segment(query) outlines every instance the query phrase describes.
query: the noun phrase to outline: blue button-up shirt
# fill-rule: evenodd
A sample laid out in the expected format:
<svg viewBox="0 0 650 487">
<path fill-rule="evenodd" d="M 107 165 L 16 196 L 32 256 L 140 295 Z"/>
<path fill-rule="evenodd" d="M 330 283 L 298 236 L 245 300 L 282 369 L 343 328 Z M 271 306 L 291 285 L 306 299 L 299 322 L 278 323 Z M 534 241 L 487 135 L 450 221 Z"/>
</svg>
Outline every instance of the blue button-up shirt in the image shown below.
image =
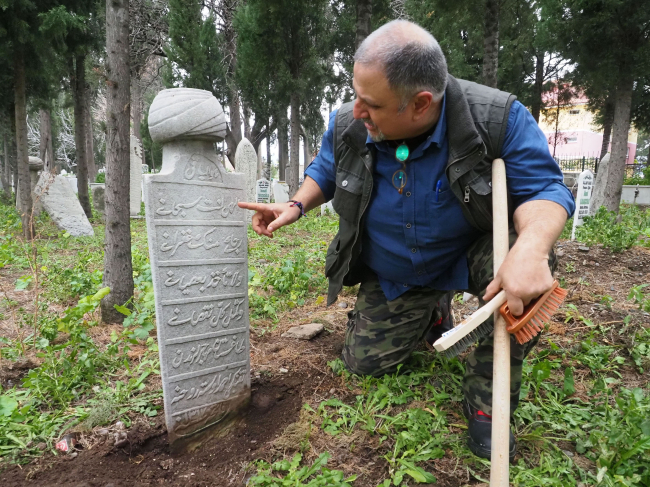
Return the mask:
<svg viewBox="0 0 650 487">
<path fill-rule="evenodd" d="M 445 172 L 448 156 L 447 128 L 444 99 L 441 115 L 433 134 L 410 153 L 406 166 L 407 183 L 401 196 L 392 184 L 392 175 L 403 166 L 395 159 L 395 149 L 384 142 L 375 143 L 368 137 L 366 146 L 376 148 L 373 192 L 367 209 L 361 259 L 378 275 L 380 284 L 388 300 L 393 300 L 414 286 L 425 286 L 440 290 L 459 290 L 468 288 L 467 249 L 481 235 L 464 217 L 460 203 L 451 191 Z M 510 111 L 501 155 L 506 164 L 507 186 L 515 207 L 529 201 L 540 199 L 554 201 L 565 208 L 569 216 L 573 214 L 575 204 L 571 193 L 564 184 L 561 170 L 550 155 L 546 138 L 531 115 L 520 102 L 514 101 Z M 333 150 L 333 133 L 336 110 L 331 115 L 319 154 L 304 173 L 315 180 L 328 201 L 334 196 L 336 173 Z"/>
</svg>

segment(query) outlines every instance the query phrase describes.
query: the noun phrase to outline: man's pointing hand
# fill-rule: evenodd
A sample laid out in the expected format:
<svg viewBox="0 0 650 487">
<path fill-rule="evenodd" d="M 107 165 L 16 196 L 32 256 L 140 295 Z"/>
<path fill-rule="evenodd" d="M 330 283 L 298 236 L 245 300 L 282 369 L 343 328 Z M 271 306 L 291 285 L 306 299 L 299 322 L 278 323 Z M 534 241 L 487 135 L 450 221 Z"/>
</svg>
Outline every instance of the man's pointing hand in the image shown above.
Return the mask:
<svg viewBox="0 0 650 487">
<path fill-rule="evenodd" d="M 277 203 L 267 204 L 259 203 L 239 202 L 238 205 L 241 208 L 256 211 L 252 218 L 252 227 L 255 232 L 260 235 L 264 235 L 270 238 L 274 237 L 271 233 L 281 227 L 293 223 L 299 219 L 301 212 L 299 207 L 295 206 L 291 207 L 291 203 Z"/>
</svg>

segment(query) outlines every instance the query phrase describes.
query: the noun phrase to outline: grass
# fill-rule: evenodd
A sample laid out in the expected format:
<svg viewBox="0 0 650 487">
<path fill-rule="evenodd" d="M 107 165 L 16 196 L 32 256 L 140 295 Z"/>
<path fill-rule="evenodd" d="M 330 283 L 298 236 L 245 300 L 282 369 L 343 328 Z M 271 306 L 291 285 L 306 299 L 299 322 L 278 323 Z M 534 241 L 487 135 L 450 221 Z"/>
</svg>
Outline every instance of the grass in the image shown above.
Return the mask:
<svg viewBox="0 0 650 487">
<path fill-rule="evenodd" d="M 120 420 L 127 424 L 137 417 L 152 417 L 161 414 L 160 390 L 152 378 L 160 373 L 154 330 L 153 295 L 144 220 L 132 220 L 132 249 L 136 290 L 131 309 L 123 308 L 127 326 L 99 334 L 96 309 L 101 293 L 103 226 L 95 221 L 95 237 L 75 238 L 58 231 L 43 215 L 36 224 L 41 234 L 34 247 L 19 240 L 20 222 L 13 207 L 0 205 L 0 267 L 11 280 L 11 289 L 3 289 L 0 304 L 0 320 L 13 325 L 15 333 L 0 340 L 0 356 L 4 363 L 32 362 L 18 382 L 0 389 L 0 462 L 24 462 L 53 449 L 54 442 L 66 431 L 85 431 Z M 645 372 L 650 364 L 650 331 L 627 318 L 619 328 L 602 325 L 571 303 L 562 308 L 567 323 L 577 325 L 585 331 L 557 344 L 545 337 L 523 365 L 524 385 L 514 422 L 522 458 L 510 468 L 513 486 L 650 486 L 650 400 Z M 258 486 L 358 486 L 359 478 L 327 465 L 332 459 L 326 450 L 311 455 L 310 436 L 318 433 L 332 439 L 345 438 L 352 454 L 361 444 L 371 445 L 386 473 L 377 485 L 383 487 L 434 482 L 445 462 L 452 461 L 476 480 L 489 478 L 489 463 L 472 455 L 465 445 L 466 423 L 461 413 L 463 363 L 417 351 L 398 373 L 378 378 L 350 376 L 338 359 L 329 363 L 332 373 L 340 376 L 341 387 L 350 393 L 348 399 L 329 397 L 312 407 L 306 405 L 300 428 L 294 428 L 295 451 L 272 462 L 259 460 L 249 465 L 255 472 L 248 484 Z M 300 307 L 322 303 L 328 286 L 323 271 L 326 250 L 338 227 L 335 217 L 308 217 L 266 239 L 249 232 L 249 288 L 251 325 L 257 333 L 271 332 L 285 316 Z M 577 231 L 579 240 L 588 244 L 600 243 L 618 252 L 635 245 L 648 245 L 650 212 L 627 206 L 619 222 L 602 210 Z M 629 289 L 628 309 L 650 310 L 650 289 L 641 282 Z M 621 309 L 611 296 L 602 294 L 594 299 L 609 311 Z M 576 264 L 567 261 L 562 268 L 567 275 L 577 274 Z M 38 301 L 20 300 L 24 290 L 39 295 Z"/>
<path fill-rule="evenodd" d="M 590 245 L 600 244 L 616 253 L 636 245 L 650 247 L 650 208 L 644 210 L 632 205 L 622 205 L 619 214 L 609 212 L 602 206 L 595 215 L 585 218 L 584 224 L 576 228 L 576 240 Z M 561 235 L 562 239 L 570 239 L 573 219 L 570 219 Z"/>
</svg>

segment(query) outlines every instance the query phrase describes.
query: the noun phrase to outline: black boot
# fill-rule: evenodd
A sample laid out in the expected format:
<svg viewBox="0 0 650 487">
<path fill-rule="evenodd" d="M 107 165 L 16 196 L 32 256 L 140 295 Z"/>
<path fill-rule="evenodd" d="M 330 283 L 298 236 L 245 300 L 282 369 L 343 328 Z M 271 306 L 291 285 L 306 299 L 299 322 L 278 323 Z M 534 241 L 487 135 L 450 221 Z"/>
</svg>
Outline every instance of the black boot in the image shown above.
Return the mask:
<svg viewBox="0 0 650 487">
<path fill-rule="evenodd" d="M 491 442 L 492 420 L 491 416 L 475 408 L 469 404 L 467 400 L 463 400 L 463 411 L 465 416 L 468 420 L 468 446 L 471 451 L 479 457 L 489 459 L 491 458 Z M 509 459 L 512 463 L 516 453 L 516 441 L 512 431 L 509 431 Z"/>
<path fill-rule="evenodd" d="M 425 337 L 426 343 L 428 344 L 430 349 L 433 349 L 433 345 L 446 331 L 451 330 L 454 326 L 453 315 L 451 312 L 451 303 L 454 295 L 454 291 L 450 291 L 440 299 L 434 311 L 434 323 L 428 331 Z"/>
</svg>

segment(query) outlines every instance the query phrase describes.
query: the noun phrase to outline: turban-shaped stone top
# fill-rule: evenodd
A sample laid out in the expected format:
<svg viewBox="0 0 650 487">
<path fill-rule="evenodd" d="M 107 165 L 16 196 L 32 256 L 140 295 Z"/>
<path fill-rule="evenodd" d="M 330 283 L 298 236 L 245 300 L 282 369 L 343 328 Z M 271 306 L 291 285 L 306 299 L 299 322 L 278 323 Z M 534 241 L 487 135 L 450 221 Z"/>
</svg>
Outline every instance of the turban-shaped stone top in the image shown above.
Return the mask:
<svg viewBox="0 0 650 487">
<path fill-rule="evenodd" d="M 178 139 L 188 139 L 212 141 L 216 142 L 224 139 L 226 134 L 226 119 L 222 108 L 219 102 L 210 92 L 203 90 L 184 88 L 162 90 L 155 98 L 149 110 L 148 125 L 151 136 L 154 141 L 161 143 Z"/>
<path fill-rule="evenodd" d="M 37 157 L 29 156 L 29 166 L 30 170 L 35 171 L 37 171 L 43 169 L 44 165 L 43 161 L 39 158 Z"/>
</svg>

